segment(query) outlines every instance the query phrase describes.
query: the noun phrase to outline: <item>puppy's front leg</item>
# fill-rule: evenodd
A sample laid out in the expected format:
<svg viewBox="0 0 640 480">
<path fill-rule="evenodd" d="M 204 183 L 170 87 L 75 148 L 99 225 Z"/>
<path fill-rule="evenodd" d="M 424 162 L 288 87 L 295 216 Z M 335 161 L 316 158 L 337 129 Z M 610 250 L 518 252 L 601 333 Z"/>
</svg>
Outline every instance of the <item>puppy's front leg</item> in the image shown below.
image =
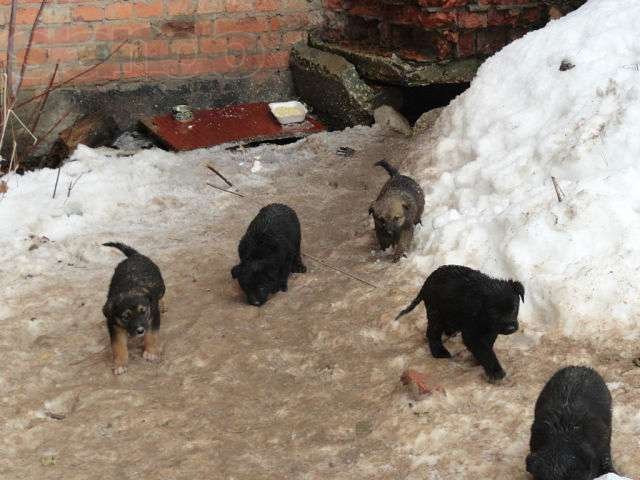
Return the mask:
<svg viewBox="0 0 640 480">
<path fill-rule="evenodd" d="M 400 231 L 398 240 L 393 257 L 393 262 L 398 262 L 406 253 L 410 248 L 412 242 L 413 234 L 413 227 L 408 227 L 410 228 L 405 228 Z"/>
<path fill-rule="evenodd" d="M 151 307 L 151 312 L 152 318 L 151 329 L 144 334 L 143 341 L 143 358 L 148 361 L 153 362 L 159 361 L 158 344 L 158 340 L 160 324 L 160 305 L 156 302 L 152 302 Z"/>
<path fill-rule="evenodd" d="M 118 375 L 126 373 L 128 360 L 127 337 L 126 331 L 117 325 L 109 326 L 114 365 L 114 374 Z"/>
<path fill-rule="evenodd" d="M 507 375 L 501 366 L 493 350 L 493 345 L 497 336 L 492 334 L 484 335 L 479 335 L 474 332 L 468 332 L 462 331 L 463 342 L 482 366 L 488 376 L 489 382 L 493 383 L 502 379 Z"/>
</svg>

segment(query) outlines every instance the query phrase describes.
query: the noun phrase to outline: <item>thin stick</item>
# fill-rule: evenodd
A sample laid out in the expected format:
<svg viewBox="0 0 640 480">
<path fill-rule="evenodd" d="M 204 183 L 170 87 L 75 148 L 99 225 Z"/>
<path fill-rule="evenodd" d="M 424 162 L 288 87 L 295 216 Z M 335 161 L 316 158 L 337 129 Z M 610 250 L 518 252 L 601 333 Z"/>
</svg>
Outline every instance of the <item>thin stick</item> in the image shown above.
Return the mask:
<svg viewBox="0 0 640 480">
<path fill-rule="evenodd" d="M 30 33 L 23 60 L 16 90 L 16 95 L 18 91 L 19 92 L 22 85 L 25 72 L 28 64 L 28 60 L 30 53 L 34 37 L 35 31 L 40 19 L 41 15 L 46 4 L 48 0 L 41 0 L 40 6 L 33 23 Z"/>
<path fill-rule="evenodd" d="M 54 70 L 50 78 L 49 82 L 45 91 L 45 95 L 39 106 L 35 111 L 36 115 L 32 123 L 31 128 L 32 131 L 35 132 L 45 106 L 48 100 L 51 89 L 59 68 L 59 62 L 57 62 L 54 68 Z"/>
<path fill-rule="evenodd" d="M 48 90 L 50 92 L 60 88 L 71 83 L 76 79 L 84 75 L 97 68 L 108 61 L 111 57 L 117 53 L 125 44 L 129 43 L 128 39 L 120 43 L 118 47 L 112 51 L 109 55 L 97 63 L 90 67 L 64 81 L 58 83 Z M 18 104 L 15 108 L 19 108 L 31 102 L 48 94 L 47 90 L 26 100 Z"/>
<path fill-rule="evenodd" d="M 302 253 L 302 255 L 309 258 L 323 266 L 338 272 L 362 283 L 373 288 L 378 288 L 378 286 L 352 274 L 340 269 L 337 267 L 330 265 L 315 257 L 307 253 Z"/>
<path fill-rule="evenodd" d="M 68 186 L 67 198 L 69 198 L 71 194 L 72 190 L 76 185 L 80 179 L 84 174 L 84 172 L 83 172 L 73 181 L 70 182 Z"/>
<path fill-rule="evenodd" d="M 217 170 L 210 164 L 207 164 L 206 167 L 222 179 L 229 187 L 233 187 L 233 184 L 229 181 Z"/>
<path fill-rule="evenodd" d="M 558 202 L 562 202 L 565 196 L 564 192 L 560 186 L 557 180 L 554 176 L 551 176 L 555 191 L 557 196 Z"/>
<path fill-rule="evenodd" d="M 228 193 L 238 196 L 242 198 L 246 198 L 245 196 L 239 193 L 231 191 L 231 190 L 224 189 L 220 187 L 214 185 L 208 182 L 207 181 L 207 185 L 218 190 Z"/>
<path fill-rule="evenodd" d="M 52 199 L 55 199 L 59 178 L 61 169 L 61 166 L 58 167 L 58 168 L 56 180 L 54 187 L 53 196 L 52 194 Z"/>
<path fill-rule="evenodd" d="M 15 35 L 16 19 L 18 7 L 18 0 L 12 0 L 11 5 L 8 36 L 7 39 L 7 58 L 6 71 L 8 82 L 7 81 L 11 94 L 11 96 L 8 103 L 13 104 L 16 92 L 13 85 L 13 63 L 15 55 Z"/>
</svg>

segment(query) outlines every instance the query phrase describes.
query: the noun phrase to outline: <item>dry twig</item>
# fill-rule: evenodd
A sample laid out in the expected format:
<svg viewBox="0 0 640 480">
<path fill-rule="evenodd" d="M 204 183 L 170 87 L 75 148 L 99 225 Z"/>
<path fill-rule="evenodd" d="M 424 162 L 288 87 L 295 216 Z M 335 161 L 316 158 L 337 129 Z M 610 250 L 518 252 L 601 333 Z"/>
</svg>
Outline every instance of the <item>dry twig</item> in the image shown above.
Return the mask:
<svg viewBox="0 0 640 480">
<path fill-rule="evenodd" d="M 207 185 L 211 187 L 227 193 L 229 193 L 238 196 L 242 198 L 246 198 L 245 196 L 239 193 L 231 191 L 231 190 L 224 189 L 220 187 L 214 185 L 208 182 L 207 181 Z"/>
<path fill-rule="evenodd" d="M 233 184 L 229 181 L 217 170 L 210 164 L 207 164 L 206 167 L 222 179 L 229 187 L 233 187 Z"/>
<path fill-rule="evenodd" d="M 565 196 L 564 192 L 560 186 L 557 180 L 554 176 L 551 176 L 555 191 L 557 196 L 558 202 L 562 202 Z"/>
</svg>

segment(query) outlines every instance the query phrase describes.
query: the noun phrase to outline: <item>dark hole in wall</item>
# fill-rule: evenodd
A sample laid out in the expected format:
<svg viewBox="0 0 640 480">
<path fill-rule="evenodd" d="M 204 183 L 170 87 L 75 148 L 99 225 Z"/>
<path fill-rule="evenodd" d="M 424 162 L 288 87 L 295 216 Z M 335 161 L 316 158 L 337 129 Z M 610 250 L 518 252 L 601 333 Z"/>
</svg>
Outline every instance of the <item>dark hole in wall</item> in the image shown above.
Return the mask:
<svg viewBox="0 0 640 480">
<path fill-rule="evenodd" d="M 413 126 L 416 121 L 424 112 L 437 108 L 446 106 L 456 97 L 463 92 L 469 87 L 470 83 L 464 82 L 462 83 L 434 84 L 428 86 L 412 87 L 404 87 L 400 89 L 402 93 L 402 104 L 400 111 Z"/>
</svg>

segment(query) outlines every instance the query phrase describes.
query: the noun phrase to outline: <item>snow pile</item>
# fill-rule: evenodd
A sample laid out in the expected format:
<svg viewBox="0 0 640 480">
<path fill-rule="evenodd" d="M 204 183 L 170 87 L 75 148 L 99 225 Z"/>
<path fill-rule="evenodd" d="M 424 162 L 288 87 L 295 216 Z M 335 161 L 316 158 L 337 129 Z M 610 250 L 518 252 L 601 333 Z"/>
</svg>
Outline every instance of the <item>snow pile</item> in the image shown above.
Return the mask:
<svg viewBox="0 0 640 480">
<path fill-rule="evenodd" d="M 633 339 L 638 331 L 636 318 L 640 308 L 640 163 L 640 45 L 637 32 L 640 21 L 640 3 L 636 0 L 592 0 L 578 10 L 509 45 L 483 64 L 470 88 L 442 113 L 432 133 L 417 147 L 415 172 L 427 194 L 426 210 L 411 259 L 425 275 L 444 262 L 465 264 L 495 275 L 519 278 L 528 290 L 521 316 L 526 329 L 535 335 L 557 329 L 568 335 L 625 334 Z M 552 179 L 556 178 L 563 201 L 559 203 Z M 561 72 L 559 68 L 564 59 L 575 67 Z"/>
<path fill-rule="evenodd" d="M 609 473 L 605 475 L 600 477 L 594 480 L 632 480 L 626 477 L 622 477 L 612 473 Z"/>
</svg>

